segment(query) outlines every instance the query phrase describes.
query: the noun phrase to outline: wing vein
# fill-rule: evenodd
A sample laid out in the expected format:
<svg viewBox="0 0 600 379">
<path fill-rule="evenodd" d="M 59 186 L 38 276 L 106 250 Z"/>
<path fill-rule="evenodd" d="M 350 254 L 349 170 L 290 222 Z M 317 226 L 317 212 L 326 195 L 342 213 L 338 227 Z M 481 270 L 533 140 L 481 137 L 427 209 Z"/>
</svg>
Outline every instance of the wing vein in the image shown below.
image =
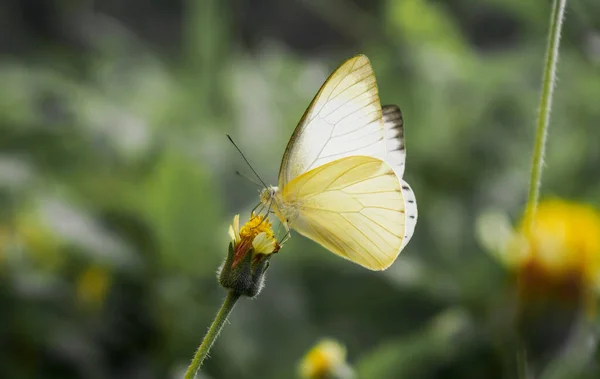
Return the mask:
<svg viewBox="0 0 600 379">
<path fill-rule="evenodd" d="M 384 255 L 388 258 L 389 258 L 385 252 L 370 238 L 360 229 L 352 222 L 346 218 L 343 214 L 340 214 L 342 218 L 343 218 L 357 231 L 370 242 L 378 250 Z M 360 241 L 359 243 L 363 248 L 371 257 L 373 259 L 379 263 L 380 264 L 382 263 L 380 259 L 375 257 L 370 250 L 361 245 Z"/>
<path fill-rule="evenodd" d="M 363 230 L 360 229 L 349 220 L 346 216 L 342 214 L 341 216 L 354 226 L 356 230 L 357 230 L 363 234 L 373 245 L 377 246 L 380 251 L 385 254 L 385 253 L 381 247 L 361 231 Z M 385 238 L 381 237 L 381 235 L 377 233 L 377 234 L 384 242 L 387 246 L 395 250 L 395 246 L 391 245 Z M 400 243 L 401 245 L 401 240 L 400 236 L 397 235 L 384 228 L 381 229 L 385 230 L 392 235 L 397 238 L 400 239 Z M 374 222 L 372 219 L 367 216 L 363 214 L 360 214 L 364 217 L 370 221 L 375 223 L 376 225 L 380 226 L 379 224 Z M 371 226 L 370 230 L 372 231 L 374 230 Z"/>
<path fill-rule="evenodd" d="M 355 100 L 359 97 L 367 93 L 374 88 L 376 88 L 376 83 L 371 86 L 366 88 L 364 91 L 359 93 L 353 97 L 346 100 L 344 103 L 340 104 L 326 115 L 320 115 L 320 111 L 319 113 L 319 117 L 323 119 L 327 118 L 329 116 L 341 108 L 345 106 L 349 103 Z M 363 110 L 364 107 L 359 108 Z M 334 100 L 332 99 L 333 100 L 328 100 L 330 101 Z M 344 90 L 345 91 L 348 89 Z M 338 123 L 334 124 L 335 125 Z"/>
<path fill-rule="evenodd" d="M 361 210 L 355 211 L 346 211 L 342 212 L 323 208 L 320 207 L 304 204 L 300 207 L 302 208 L 306 208 L 315 210 L 320 211 L 337 214 L 348 213 L 358 213 L 362 214 L 363 209 L 380 209 L 392 211 L 397 211 L 404 214 L 404 210 L 400 210 L 391 208 L 387 208 L 382 206 L 362 206 Z"/>
<path fill-rule="evenodd" d="M 367 145 L 362 146 L 349 150 L 347 150 L 341 153 L 337 153 L 318 157 L 318 158 L 313 161 L 313 164 L 319 159 L 329 158 L 334 157 L 341 154 L 346 154 L 350 152 L 354 152 L 374 145 L 383 140 L 383 135 L 382 137 L 371 143 Z"/>
</svg>

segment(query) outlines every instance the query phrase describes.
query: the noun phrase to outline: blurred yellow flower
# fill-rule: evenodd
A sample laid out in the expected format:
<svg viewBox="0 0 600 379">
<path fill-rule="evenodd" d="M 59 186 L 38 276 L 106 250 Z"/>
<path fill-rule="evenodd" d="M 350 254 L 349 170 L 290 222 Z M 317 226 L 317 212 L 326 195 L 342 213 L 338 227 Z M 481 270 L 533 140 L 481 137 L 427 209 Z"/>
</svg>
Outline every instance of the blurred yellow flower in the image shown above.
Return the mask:
<svg viewBox="0 0 600 379">
<path fill-rule="evenodd" d="M 353 371 L 346 362 L 346 348 L 336 341 L 329 339 L 323 339 L 312 348 L 302 359 L 299 366 L 299 374 L 302 379 L 350 378 L 353 377 Z"/>
<path fill-rule="evenodd" d="M 508 253 L 506 263 L 517 273 L 520 293 L 526 297 L 537 296 L 550 296 L 564 300 L 577 302 L 581 300 L 593 306 L 595 293 L 600 289 L 600 215 L 593 207 L 559 200 L 548 200 L 541 202 L 533 218 L 529 212 L 523 219 L 518 231 L 508 245 Z"/>
<path fill-rule="evenodd" d="M 111 275 L 105 268 L 97 266 L 90 266 L 78 277 L 76 286 L 77 290 L 77 299 L 82 305 L 94 308 L 98 307 L 103 304 L 111 284 Z"/>
<path fill-rule="evenodd" d="M 66 260 L 66 256 L 63 250 L 63 244 L 60 238 L 54 234 L 35 213 L 29 212 L 22 212 L 17 219 L 15 229 L 15 235 L 16 241 L 24 247 L 34 263 L 41 268 L 52 270 L 56 270 L 62 266 Z"/>
</svg>

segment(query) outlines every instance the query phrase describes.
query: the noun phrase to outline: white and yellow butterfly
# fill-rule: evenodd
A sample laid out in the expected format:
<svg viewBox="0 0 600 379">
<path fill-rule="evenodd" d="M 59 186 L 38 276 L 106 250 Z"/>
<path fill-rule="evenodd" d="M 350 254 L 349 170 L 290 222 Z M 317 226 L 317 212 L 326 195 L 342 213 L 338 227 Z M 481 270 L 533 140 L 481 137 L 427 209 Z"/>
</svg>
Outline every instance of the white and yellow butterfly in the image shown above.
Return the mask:
<svg viewBox="0 0 600 379">
<path fill-rule="evenodd" d="M 344 62 L 325 82 L 302 117 L 291 138 L 284 153 L 278 177 L 278 187 L 270 186 L 260 193 L 261 203 L 273 210 L 287 230 L 291 228 L 340 256 L 372 270 L 383 270 L 389 267 L 412 237 L 417 220 L 416 199 L 409 185 L 402 180 L 405 162 L 405 148 L 403 138 L 403 121 L 400 109 L 394 105 L 381 106 L 375 76 L 367 56 L 359 55 Z"/>
</svg>

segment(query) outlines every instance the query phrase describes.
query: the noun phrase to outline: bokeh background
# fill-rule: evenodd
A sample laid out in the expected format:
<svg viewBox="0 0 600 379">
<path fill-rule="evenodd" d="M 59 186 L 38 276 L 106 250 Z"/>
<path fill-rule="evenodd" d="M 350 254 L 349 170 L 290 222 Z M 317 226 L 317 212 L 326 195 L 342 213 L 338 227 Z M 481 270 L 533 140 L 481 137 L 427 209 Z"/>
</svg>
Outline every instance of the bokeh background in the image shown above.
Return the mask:
<svg viewBox="0 0 600 379">
<path fill-rule="evenodd" d="M 389 271 L 373 273 L 338 258 L 296 234 L 272 261 L 265 288 L 256 300 L 241 300 L 203 369 L 202 378 L 295 378 L 298 360 L 320 337 L 331 336 L 347 345 L 349 360 L 361 378 L 511 378 L 501 346 L 505 287 L 503 269 L 479 241 L 481 215 L 495 209 L 516 223 L 524 207 L 551 1 L 493 0 L 336 0 L 62 1 L 4 0 L 0 12 L 0 372 L 1 378 L 180 378 L 226 292 L 217 285 L 215 273 L 228 245 L 227 227 L 235 213 L 247 214 L 257 201 L 257 187 L 235 174 L 235 170 L 250 172 L 224 135 L 230 133 L 266 181 L 275 183 L 282 152 L 298 120 L 327 75 L 342 61 L 360 52 L 368 55 L 374 67 L 383 103 L 399 104 L 404 114 L 408 157 L 405 178 L 413 187 L 419 204 L 419 221 L 412 241 Z M 570 0 L 564 30 L 542 193 L 600 205 L 600 2 L 593 0 Z M 569 346 L 553 377 L 599 378 L 593 327 Z"/>
</svg>

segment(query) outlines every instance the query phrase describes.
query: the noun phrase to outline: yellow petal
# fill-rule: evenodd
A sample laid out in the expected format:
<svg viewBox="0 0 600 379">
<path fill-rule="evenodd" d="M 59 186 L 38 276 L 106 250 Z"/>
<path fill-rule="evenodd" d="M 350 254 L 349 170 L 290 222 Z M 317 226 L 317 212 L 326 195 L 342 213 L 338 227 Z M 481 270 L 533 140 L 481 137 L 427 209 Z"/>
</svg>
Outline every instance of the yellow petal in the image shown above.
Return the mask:
<svg viewBox="0 0 600 379">
<path fill-rule="evenodd" d="M 241 241 L 240 232 L 239 214 L 237 214 L 234 216 L 233 225 L 233 234 L 232 239 L 237 243 L 239 243 Z"/>
<path fill-rule="evenodd" d="M 274 238 L 268 236 L 266 232 L 261 232 L 253 239 L 252 243 L 255 253 L 260 254 L 268 255 L 274 252 L 276 246 L 276 242 Z"/>
<path fill-rule="evenodd" d="M 230 224 L 228 231 L 229 237 L 230 235 L 231 240 L 235 242 L 236 238 L 235 237 L 235 233 L 232 226 Z"/>
</svg>

